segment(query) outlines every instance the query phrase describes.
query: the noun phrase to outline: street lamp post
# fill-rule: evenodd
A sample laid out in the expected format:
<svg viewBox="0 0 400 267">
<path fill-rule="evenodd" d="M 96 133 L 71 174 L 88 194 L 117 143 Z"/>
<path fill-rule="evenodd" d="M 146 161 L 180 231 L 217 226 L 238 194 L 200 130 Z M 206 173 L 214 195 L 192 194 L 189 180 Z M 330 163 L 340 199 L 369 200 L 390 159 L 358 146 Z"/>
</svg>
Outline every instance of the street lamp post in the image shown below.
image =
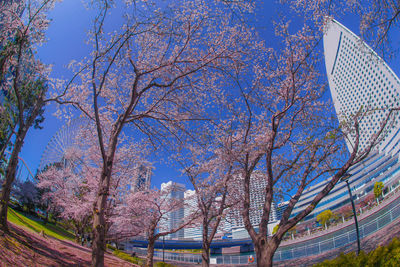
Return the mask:
<svg viewBox="0 0 400 267">
<path fill-rule="evenodd" d="M 351 201 L 355 224 L 357 237 L 357 244 L 358 248 L 357 251 L 357 255 L 359 255 L 360 251 L 360 239 L 358 222 L 356 213 L 355 206 L 349 183 L 349 179 L 351 175 L 347 173 L 345 173 L 341 179 L 342 181 L 346 182 L 349 194 L 350 199 Z"/>
<path fill-rule="evenodd" d="M 163 262 L 165 262 L 164 255 L 165 239 L 165 236 L 163 236 Z"/>
</svg>

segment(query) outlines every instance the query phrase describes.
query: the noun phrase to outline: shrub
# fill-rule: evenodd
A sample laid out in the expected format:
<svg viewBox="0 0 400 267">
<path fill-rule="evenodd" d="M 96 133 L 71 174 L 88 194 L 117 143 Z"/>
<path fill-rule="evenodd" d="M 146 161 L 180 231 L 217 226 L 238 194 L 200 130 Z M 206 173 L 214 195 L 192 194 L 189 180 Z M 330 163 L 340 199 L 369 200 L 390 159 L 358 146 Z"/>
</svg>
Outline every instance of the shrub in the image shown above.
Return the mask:
<svg viewBox="0 0 400 267">
<path fill-rule="evenodd" d="M 156 265 L 158 267 L 176 267 L 174 265 L 163 262 L 157 262 Z"/>
<path fill-rule="evenodd" d="M 278 231 L 279 227 L 279 224 L 275 225 L 272 231 L 272 234 L 274 234 Z"/>
<path fill-rule="evenodd" d="M 114 246 L 110 244 L 106 244 L 106 247 L 111 250 L 114 251 L 118 249 Z"/>
<path fill-rule="evenodd" d="M 356 256 L 354 252 L 346 254 L 341 253 L 338 257 L 332 260 L 327 260 L 313 266 L 318 267 L 331 267 L 336 266 L 369 267 L 381 266 L 384 267 L 399 266 L 400 258 L 400 241 L 396 238 L 394 238 L 389 245 L 383 247 L 379 246 L 373 251 L 367 254 L 361 251 L 359 256 Z"/>
<path fill-rule="evenodd" d="M 123 252 L 119 250 L 115 249 L 113 252 L 113 254 L 119 258 L 135 264 L 137 264 L 142 266 L 144 263 L 145 262 L 141 259 L 137 257 L 133 257 L 127 253 Z"/>
</svg>

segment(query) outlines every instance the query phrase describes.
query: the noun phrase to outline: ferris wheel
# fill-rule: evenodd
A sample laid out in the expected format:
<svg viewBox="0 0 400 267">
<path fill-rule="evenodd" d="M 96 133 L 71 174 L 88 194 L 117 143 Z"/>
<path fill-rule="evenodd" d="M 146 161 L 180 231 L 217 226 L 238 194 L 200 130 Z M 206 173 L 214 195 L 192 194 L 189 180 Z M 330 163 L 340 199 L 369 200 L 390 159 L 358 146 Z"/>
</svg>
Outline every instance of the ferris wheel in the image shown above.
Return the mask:
<svg viewBox="0 0 400 267">
<path fill-rule="evenodd" d="M 70 148 L 78 145 L 76 142 L 76 137 L 80 129 L 88 126 L 89 122 L 87 119 L 81 117 L 73 119 L 64 125 L 55 133 L 46 146 L 42 154 L 40 162 L 38 169 L 39 172 L 43 170 L 47 166 L 57 163 L 62 162 L 67 151 Z"/>
</svg>

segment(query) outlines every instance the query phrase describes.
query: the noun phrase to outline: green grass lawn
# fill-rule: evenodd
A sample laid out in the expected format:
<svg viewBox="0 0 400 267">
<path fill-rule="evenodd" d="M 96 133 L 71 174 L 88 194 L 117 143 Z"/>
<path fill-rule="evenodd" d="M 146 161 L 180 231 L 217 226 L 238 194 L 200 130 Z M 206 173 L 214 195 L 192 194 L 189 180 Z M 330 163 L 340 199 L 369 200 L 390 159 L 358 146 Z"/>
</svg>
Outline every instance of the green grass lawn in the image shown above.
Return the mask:
<svg viewBox="0 0 400 267">
<path fill-rule="evenodd" d="M 21 213 L 10 208 L 8 210 L 8 221 L 20 226 L 24 227 L 28 229 L 37 233 L 43 231 L 46 235 L 54 237 L 61 240 L 69 240 L 74 241 L 75 237 L 72 233 L 62 228 L 51 223 L 44 224 L 40 219 L 36 220 L 27 217 Z"/>
</svg>

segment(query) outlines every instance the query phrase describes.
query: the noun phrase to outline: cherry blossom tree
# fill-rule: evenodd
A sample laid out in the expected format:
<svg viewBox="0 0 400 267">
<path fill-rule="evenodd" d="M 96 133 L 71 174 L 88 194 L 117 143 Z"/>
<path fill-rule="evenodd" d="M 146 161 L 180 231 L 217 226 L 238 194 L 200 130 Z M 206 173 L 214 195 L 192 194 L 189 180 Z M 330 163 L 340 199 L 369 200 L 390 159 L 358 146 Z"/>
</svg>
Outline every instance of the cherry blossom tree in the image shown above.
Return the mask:
<svg viewBox="0 0 400 267">
<path fill-rule="evenodd" d="M 226 72 L 231 69 L 240 66 L 249 46 L 251 32 L 240 23 L 236 23 L 225 3 L 209 1 L 186 1 L 182 3 L 160 3 L 156 1 L 133 1 L 126 1 L 123 25 L 111 24 L 112 1 L 97 1 L 94 6 L 98 11 L 89 38 L 89 43 L 93 45 L 93 51 L 84 61 L 70 64 L 75 74 L 72 80 L 61 86 L 63 97 L 58 99 L 59 104 L 69 103 L 96 124 L 97 148 L 100 152 L 102 163 L 97 192 L 93 207 L 93 235 L 92 266 L 103 266 L 106 224 L 105 215 L 105 206 L 110 193 L 109 188 L 115 161 L 115 155 L 125 136 L 135 136 L 136 140 L 145 138 L 150 143 L 155 146 L 168 144 L 172 140 L 188 133 L 184 127 L 194 120 L 204 119 L 205 112 L 212 102 L 208 100 L 212 91 L 218 90 Z"/>
<path fill-rule="evenodd" d="M 255 76 L 251 85 L 240 87 L 240 96 L 231 107 L 232 120 L 226 125 L 234 125 L 234 133 L 231 146 L 226 147 L 227 155 L 234 163 L 235 171 L 238 175 L 236 181 L 242 193 L 241 216 L 255 248 L 258 266 L 272 266 L 273 256 L 285 234 L 315 209 L 318 204 L 330 191 L 352 166 L 365 159 L 385 135 L 385 129 L 391 126 L 392 115 L 399 108 L 392 108 L 383 119 L 377 134 L 373 135 L 365 149 L 359 149 L 360 130 L 359 126 L 361 122 L 372 110 L 361 109 L 339 125 L 324 94 L 326 87 L 322 76 L 319 72 L 319 62 L 323 59 L 317 46 L 323 32 L 316 32 L 305 26 L 292 34 L 290 24 L 283 21 L 276 24 L 276 34 L 282 41 L 280 48 L 267 50 L 265 60 L 258 63 L 254 70 Z M 265 178 L 265 186 L 261 208 L 262 212 L 261 220 L 257 225 L 251 222 L 251 180 L 255 175 Z M 329 180 L 318 194 L 313 197 L 305 209 L 293 216 L 292 211 L 306 188 L 322 179 Z M 268 236 L 268 225 L 273 203 L 281 201 L 284 197 L 289 198 L 288 205 L 283 214 L 276 232 L 272 236 Z M 344 140 L 350 138 L 354 141 L 352 151 L 348 152 Z"/>
<path fill-rule="evenodd" d="M 374 50 L 379 49 L 383 55 L 391 51 L 389 43 L 391 34 L 395 34 L 400 28 L 400 5 L 399 1 L 377 0 L 373 0 L 366 3 L 363 1 L 358 1 L 353 4 L 353 10 L 361 16 L 362 20 L 360 26 L 361 33 L 367 42 L 373 44 Z"/>
<path fill-rule="evenodd" d="M 166 226 L 171 213 L 180 209 L 184 208 L 184 199 L 171 198 L 169 188 L 162 190 L 150 190 L 135 192 L 131 192 L 126 198 L 126 205 L 120 205 L 117 209 L 118 216 L 115 217 L 114 227 L 116 227 L 115 232 L 124 237 L 138 236 L 142 236 L 146 238 L 148 242 L 146 261 L 146 266 L 150 267 L 153 266 L 154 247 L 156 242 L 159 238 L 176 232 L 193 223 L 197 217 L 197 212 L 195 210 L 181 221 L 176 223 L 176 226 L 171 229 Z"/>
<path fill-rule="evenodd" d="M 85 233 L 84 230 L 89 228 L 93 216 L 92 211 L 95 198 L 98 186 L 98 180 L 101 174 L 101 157 L 97 149 L 96 136 L 92 124 L 83 124 L 79 130 L 75 138 L 75 143 L 65 151 L 62 162 L 57 162 L 47 168 L 38 175 L 38 188 L 45 189 L 42 198 L 50 203 L 50 207 L 59 211 L 61 217 L 66 220 L 71 222 L 75 229 L 76 237 L 80 241 Z M 113 179 L 110 180 L 110 193 L 105 207 L 107 233 L 112 224 L 112 219 L 115 207 L 124 203 L 125 195 L 135 186 L 137 177 L 140 175 L 141 167 L 149 165 L 144 161 L 140 157 L 144 154 L 138 150 L 146 151 L 141 147 L 135 147 L 135 143 L 131 142 L 129 145 L 121 146 L 115 157 L 115 162 L 113 172 Z"/>
<path fill-rule="evenodd" d="M 224 147 L 229 141 L 229 136 L 220 135 L 220 131 L 211 138 L 206 140 L 203 145 L 196 145 L 194 142 L 186 147 L 189 151 L 182 154 L 186 156 L 179 160 L 183 166 L 182 172 L 186 175 L 193 186 L 194 190 L 194 195 L 186 201 L 193 204 L 189 209 L 198 210 L 199 216 L 197 224 L 192 226 L 202 228 L 202 266 L 209 266 L 210 262 L 210 247 L 217 231 L 222 229 L 223 225 L 226 221 L 227 210 L 235 206 L 238 201 L 236 197 L 235 188 L 231 186 L 234 174 L 233 173 L 232 162 L 228 162 L 229 158 L 225 157 Z M 217 144 L 222 141 L 223 145 Z"/>
<path fill-rule="evenodd" d="M 6 119 L 1 124 L 8 122 L 2 129 L 2 139 L 0 159 L 4 160 L 5 149 L 11 149 L 11 155 L 7 160 L 0 195 L 0 226 L 4 231 L 8 231 L 7 222 L 7 212 L 11 187 L 15 177 L 19 154 L 23 145 L 25 137 L 31 126 L 38 127 L 43 120 L 45 97 L 48 86 L 48 67 L 35 58 L 36 48 L 44 42 L 44 33 L 49 23 L 45 16 L 54 4 L 54 0 L 36 1 L 2 1 L 0 7 L 0 90 L 6 94 L 0 108 L 1 117 Z"/>
<path fill-rule="evenodd" d="M 302 15 L 303 13 L 305 17 L 312 18 L 316 24 L 323 25 L 324 16 L 330 16 L 339 17 L 350 13 L 355 15 L 360 18 L 360 22 L 359 26 L 360 34 L 365 41 L 372 46 L 375 51 L 379 51 L 382 56 L 393 56 L 393 50 L 390 43 L 392 33 L 393 37 L 400 28 L 400 4 L 398 1 L 380 0 L 370 0 L 326 1 L 294 0 L 285 1 Z"/>
<path fill-rule="evenodd" d="M 35 183 L 30 180 L 25 180 L 24 182 L 17 180 L 15 183 L 16 190 L 13 193 L 17 199 L 21 202 L 21 204 L 27 207 L 29 212 L 32 212 L 34 207 L 38 204 L 39 201 L 38 196 L 38 191 L 36 186 Z"/>
<path fill-rule="evenodd" d="M 60 217 L 64 220 L 69 222 L 73 225 L 76 239 L 76 241 L 80 241 L 84 233 L 84 229 L 88 227 L 91 220 L 91 204 L 93 200 L 95 184 L 92 178 L 95 174 L 84 176 L 80 173 L 76 173 L 72 166 L 62 166 L 62 164 L 55 164 L 42 173 L 38 177 L 38 188 L 47 189 L 42 196 L 42 201 L 47 201 L 49 204 L 49 209 L 59 210 Z"/>
</svg>

